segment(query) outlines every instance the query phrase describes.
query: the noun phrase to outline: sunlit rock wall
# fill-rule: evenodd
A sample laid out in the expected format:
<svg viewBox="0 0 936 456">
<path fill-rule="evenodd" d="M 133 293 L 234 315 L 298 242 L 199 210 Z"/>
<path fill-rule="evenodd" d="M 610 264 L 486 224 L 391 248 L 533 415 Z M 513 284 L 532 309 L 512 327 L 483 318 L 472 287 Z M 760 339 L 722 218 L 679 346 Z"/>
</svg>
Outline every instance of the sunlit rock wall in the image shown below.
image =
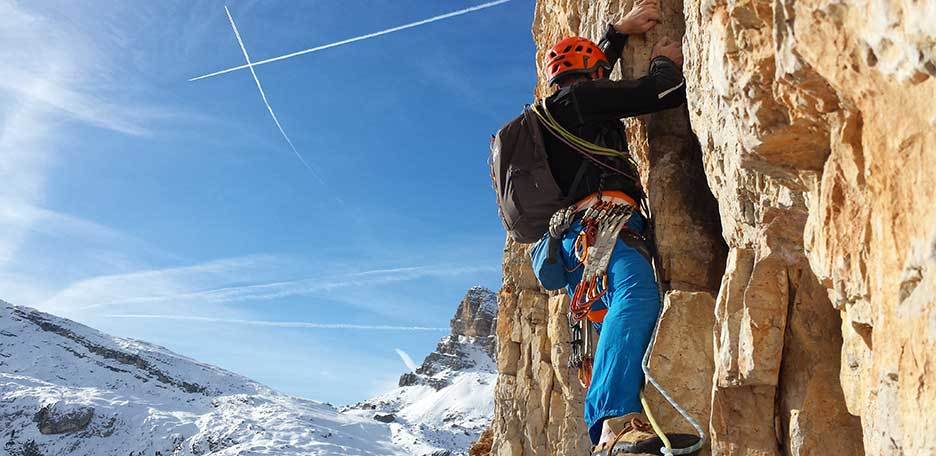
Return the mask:
<svg viewBox="0 0 936 456">
<path fill-rule="evenodd" d="M 850 420 L 839 412 L 833 420 L 828 411 L 843 409 L 860 418 L 866 454 L 936 454 L 936 424 L 933 362 L 936 358 L 932 259 L 934 254 L 936 132 L 934 128 L 936 76 L 936 2 L 780 1 L 727 2 L 718 0 L 685 3 L 687 73 L 691 122 L 703 146 L 707 179 L 718 199 L 725 237 L 732 251 L 717 306 L 715 411 L 730 402 L 724 413 L 712 414 L 716 445 L 731 453 L 734 437 L 745 433 L 736 424 L 741 416 L 761 425 L 763 449 L 773 446 L 772 433 L 779 435 L 779 451 L 801 455 L 818 446 L 836 454 L 855 454 L 861 446 L 844 446 L 859 435 L 831 438 L 827 432 L 840 430 Z M 781 432 L 768 432 L 773 417 L 736 409 L 740 393 L 747 400 L 767 400 L 773 389 Z M 816 364 L 841 353 L 840 368 Z M 788 302 L 759 299 L 765 294 L 785 296 Z M 830 306 L 842 316 L 829 315 Z"/>
<path fill-rule="evenodd" d="M 644 75 L 652 43 L 662 37 L 683 38 L 689 107 L 627 121 L 631 147 L 640 160 L 655 214 L 667 297 L 661 340 L 653 362 L 663 382 L 699 416 L 711 432 L 711 453 L 738 455 L 811 454 L 936 454 L 936 363 L 936 203 L 936 106 L 936 2 L 786 1 L 662 0 L 664 22 L 646 36 L 631 38 L 619 78 Z M 569 368 L 564 299 L 543 295 L 529 269 L 524 246 L 508 243 L 505 249 L 505 280 L 498 323 L 500 377 L 494 424 L 494 455 L 580 455 L 588 447 L 581 415 L 582 394 Z M 597 39 L 608 23 L 630 9 L 631 2 L 542 0 L 537 3 L 532 32 L 541 60 L 546 49 L 561 37 L 575 34 Z M 658 400 L 654 401 L 669 429 L 688 430 Z M 541 82 L 536 95 L 548 93 Z"/>
</svg>

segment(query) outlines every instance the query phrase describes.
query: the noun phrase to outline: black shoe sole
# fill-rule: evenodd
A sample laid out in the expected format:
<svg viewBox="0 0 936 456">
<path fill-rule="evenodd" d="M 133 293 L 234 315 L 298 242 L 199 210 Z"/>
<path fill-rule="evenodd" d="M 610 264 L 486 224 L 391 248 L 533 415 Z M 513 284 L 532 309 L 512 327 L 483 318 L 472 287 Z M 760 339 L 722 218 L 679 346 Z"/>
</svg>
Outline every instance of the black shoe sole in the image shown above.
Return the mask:
<svg viewBox="0 0 936 456">
<path fill-rule="evenodd" d="M 609 456 L 633 454 L 642 454 L 662 456 L 661 448 L 663 447 L 663 441 L 658 437 L 649 439 L 634 443 L 619 443 L 614 446 Z M 699 441 L 699 436 L 688 434 L 666 434 L 673 448 L 686 448 L 691 446 Z M 694 456 L 698 451 L 689 454 Z M 597 456 L 607 456 L 603 453 Z"/>
</svg>

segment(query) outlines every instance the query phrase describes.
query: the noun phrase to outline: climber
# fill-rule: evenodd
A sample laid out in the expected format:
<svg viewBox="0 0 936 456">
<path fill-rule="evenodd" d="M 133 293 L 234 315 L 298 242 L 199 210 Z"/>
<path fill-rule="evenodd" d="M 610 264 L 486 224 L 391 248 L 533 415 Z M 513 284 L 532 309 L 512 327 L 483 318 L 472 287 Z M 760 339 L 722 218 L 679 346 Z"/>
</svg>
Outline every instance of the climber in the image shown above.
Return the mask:
<svg viewBox="0 0 936 456">
<path fill-rule="evenodd" d="M 685 85 L 681 72 L 682 58 L 680 43 L 663 39 L 653 47 L 647 76 L 634 80 L 613 80 L 607 79 L 630 35 L 646 33 L 660 21 L 659 0 L 638 0 L 631 11 L 616 23 L 610 24 L 599 45 L 580 37 L 564 38 L 547 55 L 546 70 L 550 84 L 557 87 L 556 92 L 534 107 L 548 133 L 543 133 L 550 171 L 562 192 L 576 203 L 555 213 L 549 223 L 549 229 L 533 250 L 534 268 L 546 288 L 558 288 L 544 280 L 543 263 L 556 255 L 564 267 L 565 288 L 572 297 L 572 318 L 593 322 L 600 336 L 594 349 L 590 372 L 584 372 L 587 388 L 584 417 L 596 454 L 609 454 L 618 442 L 633 445 L 656 437 L 641 413 L 640 393 L 644 380 L 640 362 L 650 341 L 660 306 L 659 292 L 651 262 L 652 248 L 639 202 L 645 198 L 634 161 L 627 155 L 627 142 L 621 119 L 678 107 L 685 101 Z"/>
</svg>

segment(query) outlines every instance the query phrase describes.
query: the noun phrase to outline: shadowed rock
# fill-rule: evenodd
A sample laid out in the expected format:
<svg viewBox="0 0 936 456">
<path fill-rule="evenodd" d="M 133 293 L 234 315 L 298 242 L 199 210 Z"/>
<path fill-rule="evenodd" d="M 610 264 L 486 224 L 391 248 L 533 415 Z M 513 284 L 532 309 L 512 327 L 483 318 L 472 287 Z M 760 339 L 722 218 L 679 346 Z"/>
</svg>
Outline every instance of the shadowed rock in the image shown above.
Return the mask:
<svg viewBox="0 0 936 456">
<path fill-rule="evenodd" d="M 44 406 L 34 415 L 33 419 L 37 424 L 40 432 L 45 435 L 54 434 L 64 434 L 84 430 L 92 420 L 95 411 L 93 407 L 80 405 L 68 404 L 62 401 L 60 401 Z"/>
</svg>

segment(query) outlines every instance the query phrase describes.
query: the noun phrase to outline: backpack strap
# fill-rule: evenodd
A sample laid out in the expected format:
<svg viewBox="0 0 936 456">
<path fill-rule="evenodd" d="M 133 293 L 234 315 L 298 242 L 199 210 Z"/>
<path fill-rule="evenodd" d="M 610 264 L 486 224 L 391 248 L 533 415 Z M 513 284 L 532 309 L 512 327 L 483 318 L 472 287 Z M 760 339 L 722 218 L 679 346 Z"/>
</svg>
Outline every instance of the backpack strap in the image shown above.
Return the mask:
<svg viewBox="0 0 936 456">
<path fill-rule="evenodd" d="M 534 153 L 538 159 L 546 161 L 548 158 L 545 151 L 545 143 L 542 132 L 540 120 L 533 110 L 531 105 L 525 105 L 524 112 L 523 111 L 524 122 L 529 125 L 528 131 L 530 132 L 534 146 Z"/>
<path fill-rule="evenodd" d="M 581 185 L 583 179 L 590 164 L 589 160 L 582 160 L 580 165 L 572 182 L 566 195 L 564 195 L 570 204 L 576 202 L 572 199 Z"/>
</svg>

